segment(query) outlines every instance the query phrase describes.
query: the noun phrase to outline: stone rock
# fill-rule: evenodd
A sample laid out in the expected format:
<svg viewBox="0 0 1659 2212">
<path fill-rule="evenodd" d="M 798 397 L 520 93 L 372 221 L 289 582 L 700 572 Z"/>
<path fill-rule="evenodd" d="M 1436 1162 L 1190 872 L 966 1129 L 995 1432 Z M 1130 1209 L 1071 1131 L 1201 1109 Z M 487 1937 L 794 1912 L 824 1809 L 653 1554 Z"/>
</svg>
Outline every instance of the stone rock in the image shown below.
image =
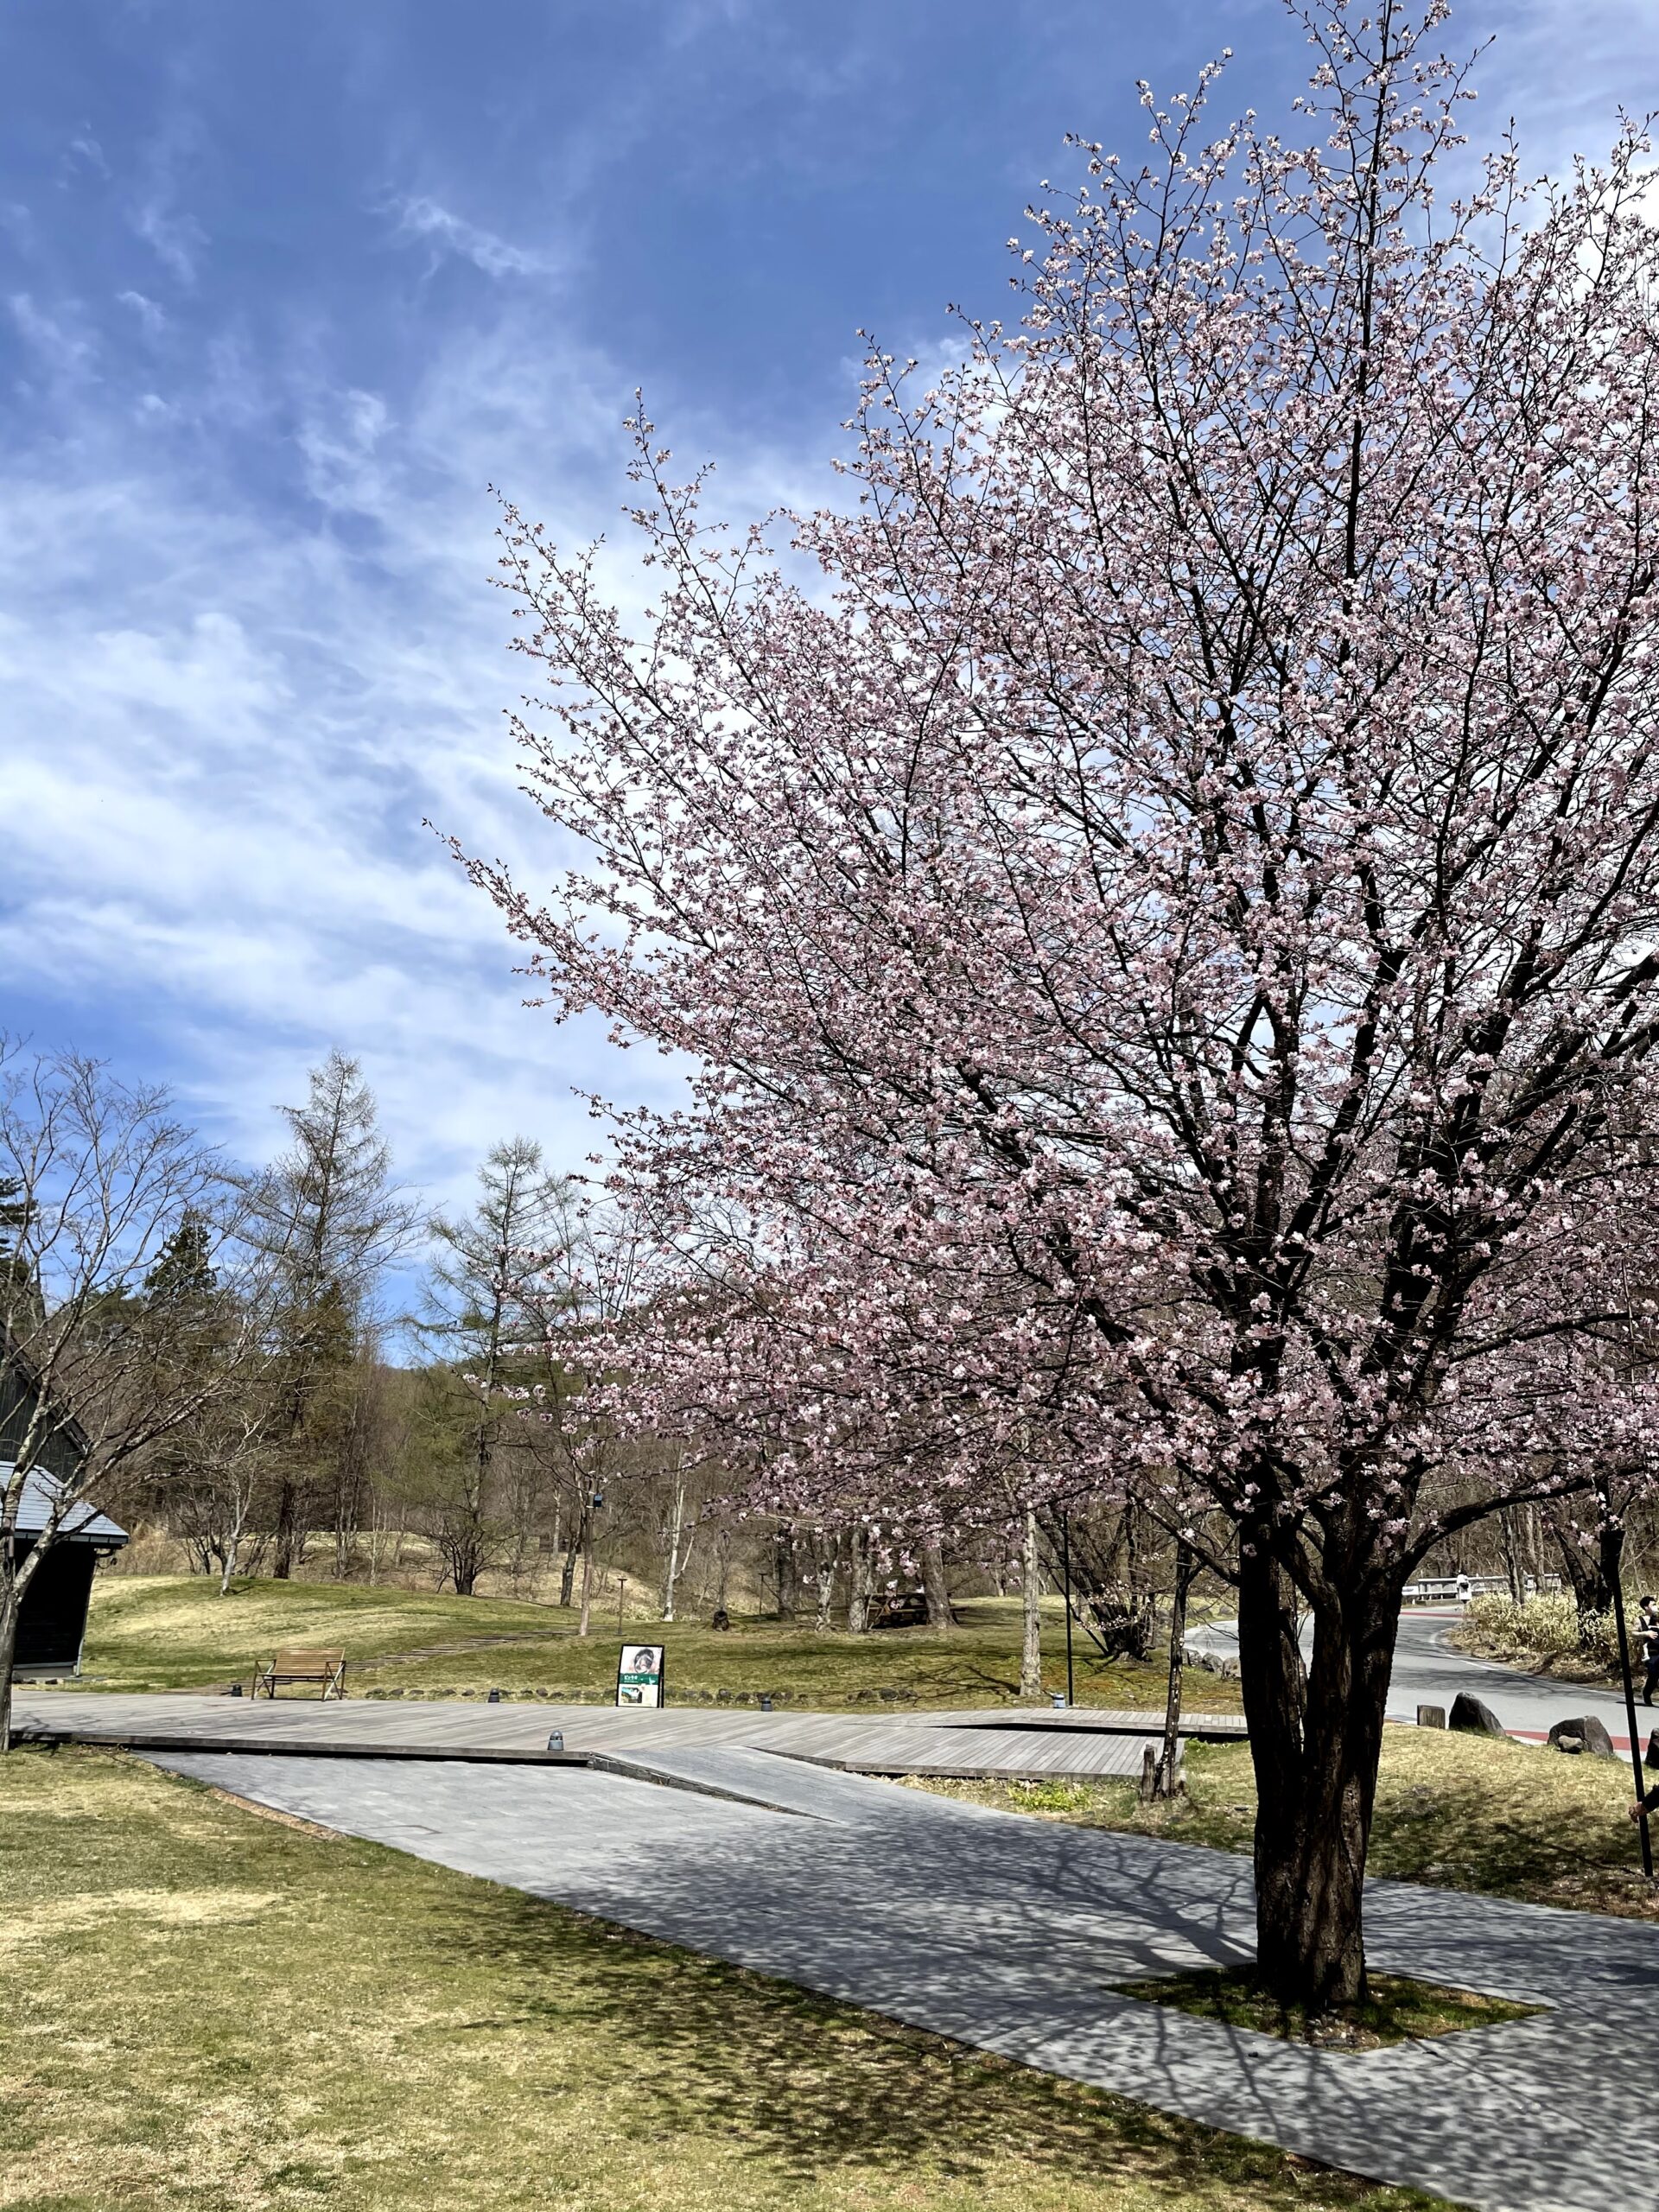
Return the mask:
<svg viewBox="0 0 1659 2212">
<path fill-rule="evenodd" d="M 1599 1717 L 1586 1714 L 1581 1723 L 1586 1751 L 1591 1756 L 1615 1759 L 1618 1754 L 1609 1731 Z"/>
<path fill-rule="evenodd" d="M 1506 1732 L 1493 1713 L 1484 1702 L 1466 1693 L 1459 1693 L 1451 1707 L 1448 1726 L 1452 1731 L 1503 1738 Z"/>
<path fill-rule="evenodd" d="M 1416 1713 L 1416 1725 L 1421 1728 L 1445 1729 L 1446 1726 L 1446 1714 L 1445 1707 L 1434 1705 L 1419 1704 Z"/>
<path fill-rule="evenodd" d="M 1593 1715 L 1561 1719 L 1549 1729 L 1548 1740 L 1551 1745 L 1562 1751 L 1585 1753 L 1594 1757 L 1612 1759 L 1617 1756 L 1609 1732 L 1599 1718 Z"/>
</svg>

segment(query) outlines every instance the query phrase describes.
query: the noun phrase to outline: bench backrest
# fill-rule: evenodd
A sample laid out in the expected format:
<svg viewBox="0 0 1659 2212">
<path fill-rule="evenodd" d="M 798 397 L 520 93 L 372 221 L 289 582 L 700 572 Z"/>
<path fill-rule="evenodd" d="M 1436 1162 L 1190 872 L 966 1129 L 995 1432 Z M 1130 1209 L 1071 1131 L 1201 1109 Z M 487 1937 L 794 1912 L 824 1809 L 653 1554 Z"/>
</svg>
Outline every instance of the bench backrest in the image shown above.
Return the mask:
<svg viewBox="0 0 1659 2212">
<path fill-rule="evenodd" d="M 346 1656 L 343 1651 L 326 1651 L 309 1649 L 289 1649 L 277 1651 L 271 1663 L 272 1671 L 278 1673 L 327 1675 L 344 1666 Z"/>
</svg>

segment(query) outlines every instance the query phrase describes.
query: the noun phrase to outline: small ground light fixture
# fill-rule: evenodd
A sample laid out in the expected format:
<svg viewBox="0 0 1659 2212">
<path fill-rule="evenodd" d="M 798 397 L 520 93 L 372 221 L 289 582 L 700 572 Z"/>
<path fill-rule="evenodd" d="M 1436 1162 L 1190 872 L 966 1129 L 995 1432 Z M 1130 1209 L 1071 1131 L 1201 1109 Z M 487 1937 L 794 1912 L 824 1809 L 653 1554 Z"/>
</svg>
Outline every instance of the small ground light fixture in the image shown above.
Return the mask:
<svg viewBox="0 0 1659 2212">
<path fill-rule="evenodd" d="M 239 1698 L 244 1694 L 242 1684 L 238 1681 L 232 1684 L 230 1688 L 229 1694 L 232 1697 Z"/>
<path fill-rule="evenodd" d="M 562 1730 L 555 1729 L 550 1732 L 547 1741 L 548 1752 L 563 1753 L 564 1747 L 564 1741 Z"/>
<path fill-rule="evenodd" d="M 772 1698 L 768 1693 L 761 1696 L 760 1703 L 760 1709 L 763 1712 L 771 1713 L 773 1708 Z"/>
<path fill-rule="evenodd" d="M 1052 1705 L 1054 1709 L 1065 1709 L 1067 1700 L 1064 1693 L 1056 1692 L 1052 1694 Z"/>
<path fill-rule="evenodd" d="M 492 1688 L 488 1693 L 486 1702 L 493 1704 L 499 1704 L 502 1700 L 502 1693 L 499 1688 Z"/>
</svg>

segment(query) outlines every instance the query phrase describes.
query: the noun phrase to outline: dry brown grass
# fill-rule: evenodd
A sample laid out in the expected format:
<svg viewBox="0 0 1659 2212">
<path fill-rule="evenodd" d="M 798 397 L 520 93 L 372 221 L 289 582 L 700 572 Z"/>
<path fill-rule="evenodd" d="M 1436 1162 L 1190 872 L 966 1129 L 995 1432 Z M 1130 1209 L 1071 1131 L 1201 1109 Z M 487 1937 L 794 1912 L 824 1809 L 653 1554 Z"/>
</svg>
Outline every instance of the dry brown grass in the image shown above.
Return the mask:
<svg viewBox="0 0 1659 2212">
<path fill-rule="evenodd" d="M 1405 2212 L 1416 2200 L 1026 2070 L 360 1841 L 302 1833 L 113 1754 L 19 1752 L 0 1762 L 0 1891 L 8 1945 L 0 2021 L 0 2207 L 16 2212 Z"/>
<path fill-rule="evenodd" d="M 1369 1863 L 1373 1874 L 1582 1910 L 1659 1919 L 1659 1896 L 1641 1875 L 1637 1834 L 1626 1815 L 1634 1788 L 1628 1765 L 1494 1739 L 1397 1726 L 1386 1732 Z M 1142 1806 L 1131 1783 L 931 1783 L 918 1777 L 913 1785 L 1043 1817 L 1153 1834 L 1249 1853 L 1255 1815 L 1255 1789 L 1248 1746 L 1192 1745 L 1185 1751 L 1186 1796 L 1171 1802 Z"/>
</svg>

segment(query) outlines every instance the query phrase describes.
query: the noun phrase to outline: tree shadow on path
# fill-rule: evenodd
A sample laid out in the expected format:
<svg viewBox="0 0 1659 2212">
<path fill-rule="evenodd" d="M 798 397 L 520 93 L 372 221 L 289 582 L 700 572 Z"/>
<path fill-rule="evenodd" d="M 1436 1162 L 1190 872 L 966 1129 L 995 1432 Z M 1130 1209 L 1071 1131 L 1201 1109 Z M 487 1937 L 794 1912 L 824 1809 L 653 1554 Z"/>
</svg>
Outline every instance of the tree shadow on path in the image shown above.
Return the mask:
<svg viewBox="0 0 1659 2212">
<path fill-rule="evenodd" d="M 522 1980 L 524 2023 L 588 2021 L 596 2037 L 625 2043 L 639 2124 L 664 2135 L 713 2126 L 729 2144 L 805 2183 L 833 2167 L 973 2182 L 1015 2158 L 1060 2177 L 1192 2203 L 1235 2202 L 1242 2193 L 1256 2207 L 1402 2205 L 1431 2202 L 1034 2070 L 514 1891 L 481 1886 L 455 1931 L 457 1940 L 484 1952 Z"/>
</svg>

